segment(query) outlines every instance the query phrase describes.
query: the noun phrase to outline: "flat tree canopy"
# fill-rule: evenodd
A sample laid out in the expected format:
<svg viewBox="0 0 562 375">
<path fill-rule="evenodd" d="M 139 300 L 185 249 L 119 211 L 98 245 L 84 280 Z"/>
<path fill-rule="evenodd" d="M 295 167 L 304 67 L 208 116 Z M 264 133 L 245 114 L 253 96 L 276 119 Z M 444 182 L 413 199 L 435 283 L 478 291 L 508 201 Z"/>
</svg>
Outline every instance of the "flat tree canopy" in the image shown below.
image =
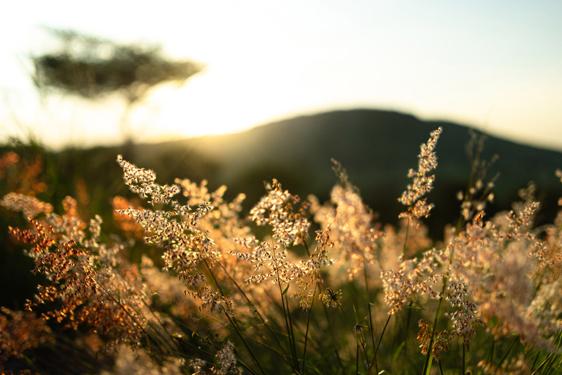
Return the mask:
<svg viewBox="0 0 562 375">
<path fill-rule="evenodd" d="M 51 33 L 60 41 L 60 48 L 55 51 L 32 57 L 34 72 L 32 77 L 36 86 L 43 92 L 51 90 L 88 99 L 98 99 L 113 94 L 118 94 L 124 97 L 130 105 L 142 99 L 151 88 L 163 83 L 182 83 L 202 69 L 200 64 L 187 60 L 177 60 L 173 61 L 163 56 L 160 46 L 152 46 L 128 44 L 122 44 L 99 38 L 85 35 L 72 31 L 50 29 Z"/>
</svg>

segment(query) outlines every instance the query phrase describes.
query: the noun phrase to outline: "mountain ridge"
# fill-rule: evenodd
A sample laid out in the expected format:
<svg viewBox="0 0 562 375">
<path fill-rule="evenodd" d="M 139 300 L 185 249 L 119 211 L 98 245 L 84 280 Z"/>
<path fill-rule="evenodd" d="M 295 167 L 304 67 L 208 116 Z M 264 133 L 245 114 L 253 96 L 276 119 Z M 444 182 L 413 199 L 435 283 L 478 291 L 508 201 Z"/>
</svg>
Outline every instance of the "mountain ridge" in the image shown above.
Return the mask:
<svg viewBox="0 0 562 375">
<path fill-rule="evenodd" d="M 534 143 L 529 143 L 522 140 L 503 136 L 501 134 L 471 125 L 467 122 L 452 120 L 446 118 L 436 117 L 422 118 L 410 113 L 403 111 L 364 107 L 352 108 L 336 109 L 324 111 L 318 111 L 307 113 L 293 115 L 267 122 L 261 123 L 252 127 L 240 131 L 223 134 L 218 134 L 200 135 L 192 137 L 184 137 L 180 139 L 175 139 L 154 141 L 140 142 L 140 144 L 149 145 L 173 145 L 178 143 L 191 142 L 202 142 L 211 139 L 234 137 L 263 129 L 285 124 L 317 117 L 325 115 L 330 115 L 339 113 L 362 112 L 377 112 L 397 115 L 406 118 L 410 118 L 416 122 L 433 123 L 437 124 L 441 123 L 470 129 L 478 133 L 484 134 L 490 137 L 498 138 L 510 143 L 522 146 L 559 153 L 562 153 L 562 147 L 551 146 Z"/>
<path fill-rule="evenodd" d="M 335 158 L 348 170 L 351 180 L 361 191 L 366 201 L 385 218 L 395 217 L 400 208 L 396 200 L 408 182 L 406 175 L 409 168 L 415 168 L 420 144 L 426 141 L 431 131 L 440 125 L 444 130 L 436 150 L 439 161 L 435 191 L 430 197 L 436 202 L 436 211 L 440 210 L 439 205 L 451 205 L 458 190 L 464 189 L 471 169 L 464 150 L 472 132 L 487 137 L 482 158 L 491 159 L 495 153 L 500 156 L 491 173 L 500 172 L 500 177 L 496 185 L 499 209 L 509 208 L 510 202 L 517 198 L 517 190 L 532 180 L 538 185 L 540 197 L 551 207 L 560 190 L 559 182 L 554 175 L 556 168 L 562 168 L 562 153 L 496 137 L 454 122 L 422 120 L 412 115 L 398 112 L 367 109 L 351 110 L 340 110 L 300 116 L 278 121 L 239 133 L 188 139 L 164 144 L 139 146 L 147 162 L 160 152 L 172 153 L 176 150 L 188 149 L 215 162 L 219 167 L 212 180 L 227 185 L 235 191 L 245 191 L 253 198 L 263 192 L 263 182 L 277 177 L 290 190 L 302 195 L 313 193 L 325 199 L 336 179 L 330 167 L 330 159 Z M 455 207 L 445 216 L 448 221 L 459 208 Z"/>
</svg>

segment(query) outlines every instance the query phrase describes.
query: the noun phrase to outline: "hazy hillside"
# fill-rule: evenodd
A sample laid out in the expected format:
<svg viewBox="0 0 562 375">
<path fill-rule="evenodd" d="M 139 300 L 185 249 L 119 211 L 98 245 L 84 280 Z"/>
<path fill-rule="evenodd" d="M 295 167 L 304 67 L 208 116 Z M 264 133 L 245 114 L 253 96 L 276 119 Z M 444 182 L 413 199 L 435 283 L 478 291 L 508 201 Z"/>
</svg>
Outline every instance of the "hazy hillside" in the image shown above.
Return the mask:
<svg viewBox="0 0 562 375">
<path fill-rule="evenodd" d="M 348 171 L 352 181 L 361 191 L 362 195 L 384 221 L 393 221 L 400 209 L 397 199 L 407 183 L 406 174 L 408 169 L 416 166 L 419 146 L 436 126 L 443 126 L 444 130 L 437 148 L 439 160 L 436 188 L 431 197 L 436 204 L 436 213 L 431 224 L 434 228 L 442 227 L 445 222 L 453 222 L 458 214 L 458 203 L 455 199 L 456 192 L 466 186 L 470 166 L 465 150 L 470 138 L 468 127 L 448 122 L 422 121 L 410 115 L 380 110 L 351 110 L 330 112 L 294 118 L 266 125 L 238 134 L 190 139 L 164 143 L 127 145 L 119 147 L 99 147 L 88 149 L 70 149 L 45 154 L 45 166 L 49 174 L 49 192 L 45 197 L 52 201 L 61 201 L 67 194 L 76 195 L 75 184 L 81 180 L 87 183 L 90 201 L 89 208 L 93 212 L 110 211 L 108 196 L 127 193 L 114 157 L 120 153 L 142 166 L 157 170 L 161 181 L 172 182 L 174 177 L 187 177 L 196 180 L 207 178 L 212 188 L 226 183 L 231 193 L 245 192 L 248 196 L 247 206 L 253 204 L 263 192 L 263 181 L 276 177 L 290 190 L 303 196 L 312 193 L 325 200 L 336 180 L 330 165 L 330 158 L 338 159 Z M 492 209 L 506 209 L 517 196 L 517 190 L 532 180 L 538 185 L 539 198 L 544 204 L 543 219 L 553 215 L 557 199 L 562 193 L 553 171 L 562 167 L 562 153 L 523 145 L 490 136 L 486 139 L 483 158 L 488 159 L 496 153 L 499 157 L 490 174 L 500 173 L 496 189 L 497 200 Z"/>
<path fill-rule="evenodd" d="M 225 183 L 236 191 L 249 191 L 252 198 L 262 190 L 262 181 L 276 176 L 288 187 L 301 194 L 311 192 L 326 197 L 335 179 L 330 167 L 330 158 L 336 158 L 347 168 L 352 180 L 360 189 L 363 195 L 382 216 L 390 218 L 396 214 L 398 207 L 396 200 L 407 182 L 405 176 L 408 168 L 416 166 L 419 145 L 426 140 L 430 131 L 440 125 L 444 131 L 437 149 L 440 164 L 437 175 L 436 190 L 433 197 L 441 217 L 453 218 L 457 211 L 454 198 L 456 191 L 465 186 L 469 172 L 469 162 L 466 152 L 466 146 L 470 139 L 468 127 L 448 122 L 422 121 L 410 115 L 378 110 L 351 110 L 330 112 L 293 118 L 263 126 L 238 134 L 199 138 L 186 141 L 140 146 L 141 151 L 137 154 L 141 163 L 164 153 L 168 154 L 180 149 L 192 150 L 214 161 L 219 167 L 211 183 Z M 492 174 L 501 173 L 497 183 L 497 208 L 506 208 L 516 196 L 517 189 L 532 180 L 539 186 L 539 193 L 547 206 L 553 207 L 557 197 L 562 192 L 554 175 L 555 168 L 562 168 L 562 153 L 523 145 L 488 135 L 484 149 L 484 158 L 490 159 L 496 153 L 499 158 L 492 169 Z"/>
</svg>

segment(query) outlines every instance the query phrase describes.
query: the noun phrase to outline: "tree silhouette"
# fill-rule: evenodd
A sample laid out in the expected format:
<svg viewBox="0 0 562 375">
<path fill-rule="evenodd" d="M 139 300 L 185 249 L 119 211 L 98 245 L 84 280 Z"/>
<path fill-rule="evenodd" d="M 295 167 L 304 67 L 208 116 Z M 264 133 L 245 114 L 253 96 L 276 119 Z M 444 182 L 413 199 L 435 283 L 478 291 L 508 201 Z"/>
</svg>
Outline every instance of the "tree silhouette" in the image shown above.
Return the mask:
<svg viewBox="0 0 562 375">
<path fill-rule="evenodd" d="M 121 44 L 108 40 L 79 33 L 75 31 L 54 29 L 47 29 L 59 42 L 59 48 L 51 52 L 31 57 L 34 70 L 31 78 L 41 94 L 55 92 L 79 97 L 89 100 L 98 100 L 116 94 L 125 100 L 125 108 L 121 122 L 121 130 L 129 140 L 128 114 L 133 106 L 141 102 L 152 88 L 164 83 L 180 84 L 201 71 L 202 65 L 188 60 L 170 60 L 164 56 L 160 46 L 135 44 Z"/>
</svg>

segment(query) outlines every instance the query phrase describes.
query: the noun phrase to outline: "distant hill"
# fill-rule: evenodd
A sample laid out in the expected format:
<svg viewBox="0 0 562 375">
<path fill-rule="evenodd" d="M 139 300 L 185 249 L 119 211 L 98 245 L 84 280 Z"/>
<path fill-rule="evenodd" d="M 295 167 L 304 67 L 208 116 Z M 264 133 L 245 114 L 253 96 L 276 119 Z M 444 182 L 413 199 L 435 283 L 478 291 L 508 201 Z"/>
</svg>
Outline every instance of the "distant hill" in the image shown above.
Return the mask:
<svg viewBox="0 0 562 375">
<path fill-rule="evenodd" d="M 275 177 L 287 188 L 303 197 L 312 193 L 326 200 L 336 179 L 330 165 L 330 158 L 340 161 L 348 171 L 351 180 L 360 190 L 363 197 L 384 222 L 395 221 L 401 207 L 396 200 L 407 184 L 406 172 L 410 168 L 415 168 L 420 145 L 436 127 L 442 126 L 444 130 L 437 148 L 439 162 L 435 189 L 429 198 L 437 205 L 430 223 L 434 229 L 455 221 L 459 211 L 455 193 L 466 187 L 470 166 L 465 150 L 470 138 L 470 127 L 442 121 L 423 121 L 407 114 L 371 109 L 344 110 L 297 117 L 261 126 L 238 134 L 204 137 L 154 144 L 132 144 L 115 147 L 98 147 L 86 149 L 68 149 L 57 152 L 46 152 L 44 156 L 49 188 L 42 198 L 59 203 L 67 194 L 78 195 L 77 184 L 83 180 L 88 188 L 90 213 L 110 211 L 110 196 L 127 193 L 115 160 L 116 154 L 121 153 L 139 165 L 156 170 L 160 181 L 173 182 L 173 177 L 186 177 L 196 180 L 207 178 L 212 188 L 226 183 L 232 195 L 242 191 L 249 196 L 245 207 L 250 207 L 264 193 L 263 182 Z M 488 135 L 482 158 L 489 159 L 496 153 L 499 157 L 491 172 L 500 174 L 496 184 L 496 201 L 492 209 L 507 209 L 517 197 L 517 190 L 532 180 L 538 185 L 538 196 L 544 207 L 538 222 L 551 219 L 555 212 L 557 199 L 562 193 L 562 188 L 554 173 L 557 168 L 562 169 L 562 153 L 519 144 Z M 10 149 L 1 146 L 0 151 Z"/>
<path fill-rule="evenodd" d="M 392 220 L 400 208 L 396 200 L 407 183 L 406 174 L 408 169 L 416 166 L 420 144 L 426 140 L 431 130 L 441 125 L 444 130 L 437 149 L 439 161 L 436 184 L 432 199 L 436 204 L 435 216 L 452 221 L 458 212 L 455 193 L 466 186 L 470 166 L 465 149 L 470 137 L 470 127 L 442 121 L 422 121 L 411 115 L 381 110 L 359 109 L 357 110 L 337 111 L 297 117 L 258 127 L 242 133 L 139 146 L 137 155 L 141 164 L 150 164 L 150 159 L 187 149 L 213 161 L 218 167 L 211 179 L 211 184 L 226 183 L 232 190 L 248 192 L 253 199 L 263 190 L 263 181 L 276 177 L 288 188 L 300 194 L 313 193 L 327 199 L 330 188 L 336 180 L 330 166 L 330 158 L 338 159 L 348 171 L 351 179 L 374 210 L 380 213 L 382 218 Z M 554 213 L 556 198 L 562 194 L 562 189 L 554 174 L 555 170 L 562 167 L 562 153 L 519 144 L 493 136 L 486 136 L 483 158 L 490 159 L 495 153 L 499 157 L 490 174 L 500 173 L 496 189 L 496 209 L 506 209 L 517 196 L 517 189 L 524 186 L 531 180 L 539 186 L 539 196 L 547 208 L 543 214 L 549 216 Z"/>
</svg>

